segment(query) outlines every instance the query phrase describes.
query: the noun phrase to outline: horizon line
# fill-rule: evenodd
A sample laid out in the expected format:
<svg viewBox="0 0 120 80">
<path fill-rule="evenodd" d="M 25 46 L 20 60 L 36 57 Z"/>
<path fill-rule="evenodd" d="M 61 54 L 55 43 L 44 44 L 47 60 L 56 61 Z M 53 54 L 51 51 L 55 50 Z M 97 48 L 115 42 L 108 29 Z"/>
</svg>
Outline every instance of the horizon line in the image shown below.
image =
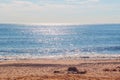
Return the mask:
<svg viewBox="0 0 120 80">
<path fill-rule="evenodd" d="M 115 24 L 120 24 L 120 23 L 22 23 L 10 22 L 4 22 L 0 23 L 1 24 L 14 24 L 27 25 L 109 25 L 112 24 L 110 25 Z"/>
</svg>

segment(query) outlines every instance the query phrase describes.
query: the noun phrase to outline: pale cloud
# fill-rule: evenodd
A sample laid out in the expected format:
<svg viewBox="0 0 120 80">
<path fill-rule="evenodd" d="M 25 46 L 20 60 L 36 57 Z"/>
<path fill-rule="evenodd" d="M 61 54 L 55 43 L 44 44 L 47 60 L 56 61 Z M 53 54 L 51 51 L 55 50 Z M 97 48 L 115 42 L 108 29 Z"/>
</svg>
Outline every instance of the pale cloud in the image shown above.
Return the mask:
<svg viewBox="0 0 120 80">
<path fill-rule="evenodd" d="M 39 10 L 40 8 L 40 6 L 29 1 L 22 1 L 18 0 L 14 0 L 8 3 L 0 3 L 0 9 L 6 10 L 10 11 L 8 10 L 15 10 L 13 11 L 18 10 L 28 10 L 26 11 L 31 10 Z"/>
<path fill-rule="evenodd" d="M 8 8 L 6 7 L 11 8 L 22 8 L 22 9 L 26 8 L 30 8 L 41 9 L 39 8 L 49 6 L 58 7 L 62 7 L 60 8 L 65 7 L 75 7 L 76 4 L 78 7 L 78 5 L 85 6 L 87 6 L 84 4 L 91 4 L 97 2 L 99 2 L 99 0 L 64 0 L 60 2 L 58 2 L 59 0 L 54 1 L 56 0 L 36 0 L 37 3 L 34 3 L 30 1 L 26 0 L 13 0 L 7 3 L 0 3 L 0 8 Z"/>
<path fill-rule="evenodd" d="M 78 2 L 89 1 L 94 2 L 98 2 L 100 0 L 66 0 L 64 1 L 73 2 Z"/>
<path fill-rule="evenodd" d="M 72 4 L 76 5 L 77 3 L 77 5 L 82 4 L 86 4 L 91 3 L 89 4 L 99 2 L 99 0 L 65 0 L 68 4 Z"/>
<path fill-rule="evenodd" d="M 88 7 L 88 5 L 83 5 L 86 4 L 90 1 L 97 1 L 95 0 L 64 0 L 64 3 L 60 3 L 58 4 L 54 2 L 56 1 L 44 0 L 39 0 L 38 3 L 32 3 L 34 2 L 23 0 L 25 1 L 21 0 L 12 0 L 11 2 L 7 3 L 0 3 L 0 9 L 3 11 L 10 11 L 11 10 L 12 11 L 13 9 L 13 12 L 20 11 L 26 11 L 24 12 L 31 11 L 43 11 L 51 9 L 52 10 L 62 9 L 65 10 L 63 9 L 71 10 L 68 8 L 72 8 L 70 9 L 74 8 L 78 8 L 78 6 L 81 7 Z M 78 5 L 81 4 L 80 6 Z"/>
<path fill-rule="evenodd" d="M 119 10 L 119 5 L 107 5 L 109 4 L 105 5 L 99 3 L 103 0 L 9 0 L 11 1 L 6 3 L 4 2 L 0 2 L 0 22 L 33 22 L 33 23 L 35 22 L 39 23 L 40 22 L 44 23 L 45 22 L 49 23 L 54 22 L 60 22 L 78 23 L 91 23 L 103 21 L 113 22 L 113 20 L 119 22 L 120 17 L 119 16 L 120 11 Z M 108 18 L 111 17 L 115 19 Z"/>
<path fill-rule="evenodd" d="M 37 3 L 44 5 L 48 5 L 49 4 L 54 5 L 55 4 L 60 5 L 64 6 L 62 5 L 68 5 L 66 6 L 70 5 L 75 6 L 75 5 L 79 5 L 90 4 L 95 3 L 101 1 L 99 0 L 60 0 L 62 1 L 58 0 L 39 0 L 39 2 Z"/>
</svg>

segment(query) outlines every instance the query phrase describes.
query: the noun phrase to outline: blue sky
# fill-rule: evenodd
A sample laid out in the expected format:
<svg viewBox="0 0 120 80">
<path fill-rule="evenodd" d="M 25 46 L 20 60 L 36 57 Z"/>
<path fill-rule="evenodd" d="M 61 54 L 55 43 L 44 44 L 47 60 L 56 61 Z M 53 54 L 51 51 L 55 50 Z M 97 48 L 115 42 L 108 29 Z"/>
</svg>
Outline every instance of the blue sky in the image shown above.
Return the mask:
<svg viewBox="0 0 120 80">
<path fill-rule="evenodd" d="M 120 23 L 120 0 L 0 0 L 0 23 L 71 23 L 86 24 L 109 23 Z"/>
</svg>

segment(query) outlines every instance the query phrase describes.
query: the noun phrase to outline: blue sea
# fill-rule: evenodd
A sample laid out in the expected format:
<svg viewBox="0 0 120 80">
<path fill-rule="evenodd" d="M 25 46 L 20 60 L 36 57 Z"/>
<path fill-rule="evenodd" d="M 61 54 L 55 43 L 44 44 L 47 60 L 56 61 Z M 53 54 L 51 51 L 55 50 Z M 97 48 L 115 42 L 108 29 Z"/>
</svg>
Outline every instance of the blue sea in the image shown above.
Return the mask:
<svg viewBox="0 0 120 80">
<path fill-rule="evenodd" d="M 108 56 L 113 55 L 120 56 L 120 24 L 109 24 L 83 25 L 43 25 L 19 24 L 0 24 L 0 58 L 1 60 L 12 59 L 25 59 L 51 58 L 68 57 L 77 56 L 75 57 L 89 56 L 93 57 L 94 56 Z"/>
</svg>

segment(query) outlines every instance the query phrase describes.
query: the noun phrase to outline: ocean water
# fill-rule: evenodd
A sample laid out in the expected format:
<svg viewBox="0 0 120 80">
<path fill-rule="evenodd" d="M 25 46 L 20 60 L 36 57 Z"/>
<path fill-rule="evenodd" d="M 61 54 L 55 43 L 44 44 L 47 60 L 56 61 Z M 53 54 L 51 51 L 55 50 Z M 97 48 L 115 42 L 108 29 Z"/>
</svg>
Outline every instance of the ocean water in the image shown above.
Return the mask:
<svg viewBox="0 0 120 80">
<path fill-rule="evenodd" d="M 8 59 L 17 59 L 36 58 L 49 58 L 66 57 L 77 56 L 75 57 L 90 56 L 101 56 L 99 55 L 105 56 L 114 55 L 119 56 L 120 54 L 120 24 L 116 24 L 88 25 L 34 25 L 10 24 L 0 24 L 0 58 L 1 60 Z"/>
</svg>

